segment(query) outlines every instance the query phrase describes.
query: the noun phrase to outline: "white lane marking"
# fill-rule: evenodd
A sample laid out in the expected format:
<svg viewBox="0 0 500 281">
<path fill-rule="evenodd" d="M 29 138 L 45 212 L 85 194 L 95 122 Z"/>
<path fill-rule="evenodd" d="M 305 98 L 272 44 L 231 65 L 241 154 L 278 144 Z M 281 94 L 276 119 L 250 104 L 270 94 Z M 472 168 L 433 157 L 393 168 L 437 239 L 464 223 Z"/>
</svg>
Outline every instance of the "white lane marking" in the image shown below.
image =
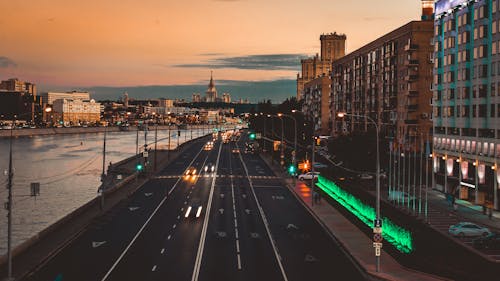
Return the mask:
<svg viewBox="0 0 500 281">
<path fill-rule="evenodd" d="M 238 270 L 239 270 L 243 269 L 241 267 L 241 261 L 240 254 L 237 255 L 238 266 Z"/>
<path fill-rule="evenodd" d="M 162 254 L 164 254 L 165 250 L 166 249 L 162 248 L 161 253 Z"/>
<path fill-rule="evenodd" d="M 236 249 L 237 253 L 240 253 L 240 248 L 239 241 L 237 238 L 236 243 Z"/>
<path fill-rule="evenodd" d="M 235 240 L 236 246 L 236 251 L 238 262 L 238 270 L 241 270 L 241 264 L 240 249 L 238 233 L 238 225 L 237 221 L 236 208 L 234 190 L 234 186 L 233 177 L 231 177 L 230 181 L 231 185 L 232 205 L 233 205 L 234 225 L 236 241 Z M 231 157 L 230 159 L 230 173 L 232 176 L 233 170 L 232 172 Z"/>
<path fill-rule="evenodd" d="M 106 241 L 102 241 L 94 242 L 93 240 L 92 245 L 92 247 L 95 248 L 97 248 L 106 243 Z"/>
<path fill-rule="evenodd" d="M 181 208 L 181 212 L 185 211 L 184 210 L 184 208 Z"/>
<path fill-rule="evenodd" d="M 152 269 L 153 272 L 156 271 L 157 267 L 157 265 L 154 265 Z"/>
<path fill-rule="evenodd" d="M 264 224 L 267 233 L 271 244 L 283 278 L 286 281 L 288 281 L 288 279 L 281 261 L 281 258 L 278 252 L 278 250 L 270 231 L 270 228 L 267 219 L 263 210 L 259 202 L 254 189 L 252 180 L 249 175 L 248 169 L 243 159 L 241 154 L 239 154 L 239 158 L 242 164 L 245 171 L 246 176 L 248 179 L 250 185 L 250 189 L 252 193 Z"/>
<path fill-rule="evenodd" d="M 238 230 L 238 229 L 235 229 L 235 235 L 236 239 L 240 239 L 239 238 L 238 235 L 239 237 Z"/>
<path fill-rule="evenodd" d="M 178 218 L 177 219 L 179 220 L 180 219 L 180 215 L 176 217 Z"/>
<path fill-rule="evenodd" d="M 167 240 L 170 240 L 171 239 L 171 235 L 168 235 Z"/>
<path fill-rule="evenodd" d="M 153 212 L 146 221 L 136 234 L 131 241 L 113 264 L 106 274 L 105 275 L 101 280 L 101 281 L 105 281 L 123 258 L 128 251 L 140 235 L 151 220 L 173 191 L 181 180 L 183 176 L 180 176 L 172 188 L 171 188 L 167 194 L 158 205 Z M 189 165 L 186 167 L 190 167 L 195 160 L 200 154 L 203 150 L 203 148 L 202 148 L 191 161 Z"/>
<path fill-rule="evenodd" d="M 152 193 L 145 193 L 143 194 L 147 197 L 149 197 L 154 194 Z"/>
<path fill-rule="evenodd" d="M 130 207 L 128 208 L 130 211 L 134 211 L 139 209 L 141 207 Z"/>
<path fill-rule="evenodd" d="M 187 202 L 187 201 L 185 201 L 184 203 L 186 206 Z"/>
<path fill-rule="evenodd" d="M 234 222 L 236 229 L 238 226 L 238 224 L 236 219 L 235 218 Z"/>
<path fill-rule="evenodd" d="M 176 224 L 174 224 L 173 226 L 174 230 L 176 228 Z"/>
<path fill-rule="evenodd" d="M 199 273 L 201 268 L 204 246 L 206 238 L 208 223 L 210 215 L 205 215 L 202 231 L 197 254 L 194 268 L 192 277 L 192 281 L 197 281 L 199 277 Z M 216 177 L 213 177 L 208 201 L 206 213 L 210 214 L 211 207 L 213 198 Z M 218 169 L 219 161 L 222 148 L 222 144 L 219 142 L 219 149 L 216 162 L 215 173 L 216 174 Z"/>
</svg>

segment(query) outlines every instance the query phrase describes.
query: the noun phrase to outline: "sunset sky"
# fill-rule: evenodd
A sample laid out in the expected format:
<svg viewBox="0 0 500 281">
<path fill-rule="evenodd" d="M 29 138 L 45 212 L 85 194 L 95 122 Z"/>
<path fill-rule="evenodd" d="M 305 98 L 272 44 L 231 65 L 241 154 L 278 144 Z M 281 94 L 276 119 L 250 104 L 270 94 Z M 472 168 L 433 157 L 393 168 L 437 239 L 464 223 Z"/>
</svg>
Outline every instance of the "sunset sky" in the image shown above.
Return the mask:
<svg viewBox="0 0 500 281">
<path fill-rule="evenodd" d="M 68 87 L 156 85 L 180 85 L 205 83 L 213 68 L 215 78 L 221 80 L 265 80 L 294 79 L 299 67 L 299 58 L 304 55 L 312 55 L 319 51 L 319 34 L 334 32 L 347 34 L 347 51 L 349 52 L 406 23 L 420 18 L 420 0 L 341 1 L 337 0 L 194 0 L 190 1 L 158 0 L 0 0 L 2 15 L 0 19 L 0 79 L 15 77 L 47 87 L 53 86 Z"/>
</svg>

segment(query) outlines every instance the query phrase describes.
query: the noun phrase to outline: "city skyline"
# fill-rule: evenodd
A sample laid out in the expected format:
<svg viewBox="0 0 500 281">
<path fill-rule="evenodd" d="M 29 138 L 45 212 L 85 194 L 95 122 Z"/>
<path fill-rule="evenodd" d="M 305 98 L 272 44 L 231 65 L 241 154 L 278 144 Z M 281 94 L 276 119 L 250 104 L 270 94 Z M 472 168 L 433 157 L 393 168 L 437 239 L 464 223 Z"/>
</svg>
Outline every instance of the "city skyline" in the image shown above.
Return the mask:
<svg viewBox="0 0 500 281">
<path fill-rule="evenodd" d="M 0 37 L 4 43 L 0 49 L 0 78 L 5 79 L 13 77 L 37 83 L 41 89 L 103 86 L 120 87 L 151 85 L 193 85 L 206 84 L 211 69 L 215 70 L 215 80 L 248 81 L 293 80 L 300 67 L 300 58 L 317 53 L 320 33 L 336 32 L 347 34 L 347 52 L 351 52 L 366 43 L 406 22 L 420 19 L 420 1 L 384 1 L 384 8 L 375 17 L 372 13 L 373 7 L 368 1 L 331 3 L 323 0 L 286 2 L 282 1 L 224 1 L 204 0 L 194 5 L 169 1 L 148 1 L 146 5 L 137 1 L 119 2 L 109 1 L 102 3 L 95 1 L 86 2 L 54 0 L 42 3 L 31 1 L 10 4 L 9 8 L 16 11 L 5 16 L 0 22 Z M 370 33 L 366 32 L 366 23 L 371 25 Z M 308 19 L 308 14 L 315 14 L 314 18 Z"/>
</svg>

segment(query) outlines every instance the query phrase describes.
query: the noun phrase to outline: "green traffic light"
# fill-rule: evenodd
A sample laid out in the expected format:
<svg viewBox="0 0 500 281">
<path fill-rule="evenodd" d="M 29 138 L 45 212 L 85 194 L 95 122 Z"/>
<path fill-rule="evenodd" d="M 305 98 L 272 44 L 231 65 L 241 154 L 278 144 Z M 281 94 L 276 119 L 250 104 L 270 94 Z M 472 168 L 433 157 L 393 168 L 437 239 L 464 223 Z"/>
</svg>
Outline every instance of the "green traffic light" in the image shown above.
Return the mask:
<svg viewBox="0 0 500 281">
<path fill-rule="evenodd" d="M 256 138 L 256 134 L 255 133 L 251 133 L 249 136 L 250 139 L 253 140 Z"/>
<path fill-rule="evenodd" d="M 141 164 L 137 164 L 136 166 L 136 170 L 139 171 L 141 171 L 143 169 L 143 165 Z"/>
<path fill-rule="evenodd" d="M 288 171 L 290 174 L 295 174 L 296 171 L 296 167 L 294 165 L 290 165 L 292 166 L 289 166 Z"/>
</svg>

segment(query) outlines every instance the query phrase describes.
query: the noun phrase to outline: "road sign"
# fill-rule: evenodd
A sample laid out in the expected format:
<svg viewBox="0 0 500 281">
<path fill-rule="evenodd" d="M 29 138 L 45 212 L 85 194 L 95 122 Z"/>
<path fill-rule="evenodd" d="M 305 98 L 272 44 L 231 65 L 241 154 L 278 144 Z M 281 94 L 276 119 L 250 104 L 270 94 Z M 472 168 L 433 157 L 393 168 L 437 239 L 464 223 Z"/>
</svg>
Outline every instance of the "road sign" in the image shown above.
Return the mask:
<svg viewBox="0 0 500 281">
<path fill-rule="evenodd" d="M 374 222 L 374 227 L 382 227 L 382 220 L 380 219 L 375 219 Z"/>
<path fill-rule="evenodd" d="M 381 255 L 381 251 L 379 250 L 382 248 L 376 247 L 375 250 L 375 254 L 377 257 Z"/>
<path fill-rule="evenodd" d="M 262 134 L 260 133 L 256 133 L 256 139 L 261 139 L 262 138 Z"/>
<path fill-rule="evenodd" d="M 382 232 L 382 228 L 380 227 L 374 227 L 373 229 L 373 233 L 381 234 Z"/>
<path fill-rule="evenodd" d="M 378 243 L 382 242 L 383 238 L 381 234 L 377 233 L 376 232 L 373 236 L 373 241 L 376 243 Z"/>
<path fill-rule="evenodd" d="M 38 182 L 34 182 L 36 183 L 31 183 L 30 187 L 31 189 L 31 196 L 34 197 L 40 195 L 40 183 Z"/>
<path fill-rule="evenodd" d="M 148 157 L 148 151 L 144 151 L 143 154 L 144 159 L 145 158 Z"/>
</svg>

